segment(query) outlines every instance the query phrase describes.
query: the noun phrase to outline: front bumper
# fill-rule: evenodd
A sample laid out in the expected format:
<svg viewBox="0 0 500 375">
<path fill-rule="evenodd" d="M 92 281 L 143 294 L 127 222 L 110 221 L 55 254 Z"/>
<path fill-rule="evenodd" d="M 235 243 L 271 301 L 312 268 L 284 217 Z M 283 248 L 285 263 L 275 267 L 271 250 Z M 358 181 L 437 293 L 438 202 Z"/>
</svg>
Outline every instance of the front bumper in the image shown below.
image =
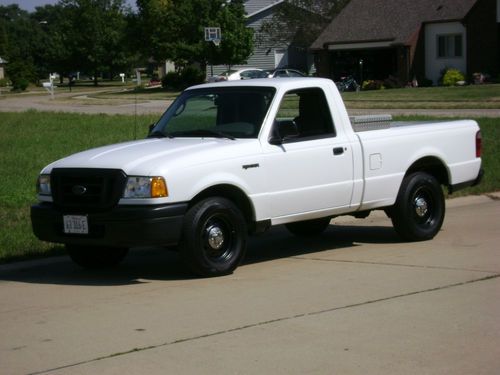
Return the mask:
<svg viewBox="0 0 500 375">
<path fill-rule="evenodd" d="M 52 203 L 39 203 L 31 207 L 31 217 L 33 232 L 41 240 L 51 242 L 67 244 L 123 247 L 146 246 L 164 246 L 177 244 L 181 235 L 184 214 L 187 210 L 188 204 L 184 203 L 154 206 L 118 206 L 109 211 L 84 213 L 78 212 L 67 212 L 61 209 L 57 209 Z M 77 215 L 87 215 L 89 230 L 89 234 L 65 234 L 63 230 L 63 216 L 68 214 Z"/>
</svg>

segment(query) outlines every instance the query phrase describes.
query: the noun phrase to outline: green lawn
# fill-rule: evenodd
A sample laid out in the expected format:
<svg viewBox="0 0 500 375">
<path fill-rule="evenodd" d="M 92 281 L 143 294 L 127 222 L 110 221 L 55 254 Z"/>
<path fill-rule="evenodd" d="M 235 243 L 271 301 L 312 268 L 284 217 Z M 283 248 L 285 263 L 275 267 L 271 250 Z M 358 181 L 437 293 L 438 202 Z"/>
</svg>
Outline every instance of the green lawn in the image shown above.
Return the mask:
<svg viewBox="0 0 500 375">
<path fill-rule="evenodd" d="M 64 113 L 51 113 L 30 111 L 22 113 L 0 113 L 0 169 L 2 176 L 0 187 L 0 262 L 60 251 L 60 247 L 40 242 L 32 234 L 29 215 L 30 205 L 36 201 L 35 192 L 35 182 L 41 168 L 49 163 L 66 155 L 93 147 L 138 138 L 143 138 L 147 132 L 148 125 L 156 120 L 156 116 L 138 116 L 136 121 L 134 116 L 112 115 L 87 115 Z M 478 120 L 482 129 L 484 142 L 484 166 L 486 170 L 485 180 L 480 186 L 466 190 L 461 194 L 478 194 L 500 190 L 500 169 L 498 161 L 500 156 L 500 119 L 483 118 Z"/>
<path fill-rule="evenodd" d="M 133 139 L 136 132 L 138 138 L 144 138 L 147 132 L 148 125 L 156 121 L 157 116 L 137 116 L 137 127 L 134 116 L 123 116 L 87 115 L 64 113 L 51 113 L 30 111 L 22 113 L 0 113 L 0 169 L 2 176 L 0 188 L 0 261 L 51 251 L 52 246 L 38 241 L 31 233 L 29 214 L 29 206 L 35 202 L 35 185 L 37 176 L 41 169 L 50 162 L 75 152 L 102 145 Z"/>
<path fill-rule="evenodd" d="M 353 92 L 346 92 L 342 94 L 348 108 L 352 109 L 361 108 L 385 108 L 389 109 L 406 108 L 412 108 L 460 109 L 489 108 L 500 109 L 500 84 L 492 84 L 490 85 L 474 85 L 458 87 L 407 88 Z"/>
</svg>

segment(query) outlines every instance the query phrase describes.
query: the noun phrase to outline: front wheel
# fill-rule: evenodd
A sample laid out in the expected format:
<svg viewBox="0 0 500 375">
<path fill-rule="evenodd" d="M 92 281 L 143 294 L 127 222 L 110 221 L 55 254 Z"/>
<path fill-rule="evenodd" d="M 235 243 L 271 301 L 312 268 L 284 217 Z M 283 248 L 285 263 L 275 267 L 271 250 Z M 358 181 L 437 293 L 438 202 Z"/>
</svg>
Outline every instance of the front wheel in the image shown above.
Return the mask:
<svg viewBox="0 0 500 375">
<path fill-rule="evenodd" d="M 420 241 L 432 239 L 439 231 L 443 223 L 445 212 L 445 203 L 443 191 L 438 181 L 433 176 L 423 172 L 417 172 L 404 177 L 395 205 L 389 211 L 393 225 L 397 233 L 404 239 L 408 241 Z"/>
<path fill-rule="evenodd" d="M 66 245 L 66 249 L 70 257 L 75 263 L 84 268 L 88 268 L 92 269 L 97 268 L 105 268 L 114 266 L 120 263 L 124 259 L 128 252 L 128 248 L 117 248 L 98 246 Z"/>
<path fill-rule="evenodd" d="M 245 255 L 247 238 L 247 227 L 246 222 L 240 210 L 230 200 L 220 197 L 212 197 L 199 202 L 189 209 L 185 217 L 182 240 L 179 246 L 181 255 L 188 268 L 197 275 L 205 277 L 227 275 L 234 271 Z"/>
</svg>

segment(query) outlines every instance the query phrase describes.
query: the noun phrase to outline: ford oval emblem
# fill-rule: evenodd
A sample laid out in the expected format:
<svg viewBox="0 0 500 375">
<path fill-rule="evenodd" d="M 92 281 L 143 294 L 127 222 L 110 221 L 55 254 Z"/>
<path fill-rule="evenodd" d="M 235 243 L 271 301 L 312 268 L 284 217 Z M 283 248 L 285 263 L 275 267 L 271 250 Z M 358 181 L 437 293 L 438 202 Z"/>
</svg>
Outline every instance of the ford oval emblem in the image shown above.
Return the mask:
<svg viewBox="0 0 500 375">
<path fill-rule="evenodd" d="M 72 193 L 79 196 L 84 195 L 86 193 L 87 189 L 85 186 L 80 185 L 76 185 L 72 187 Z"/>
</svg>

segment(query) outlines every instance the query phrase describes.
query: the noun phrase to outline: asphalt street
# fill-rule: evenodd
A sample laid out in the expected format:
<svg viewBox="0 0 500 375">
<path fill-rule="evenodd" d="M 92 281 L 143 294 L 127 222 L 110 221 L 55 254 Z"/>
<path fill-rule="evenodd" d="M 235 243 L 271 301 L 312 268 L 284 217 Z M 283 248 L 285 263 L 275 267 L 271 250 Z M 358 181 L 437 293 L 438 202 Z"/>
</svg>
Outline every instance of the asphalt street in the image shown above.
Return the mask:
<svg viewBox="0 0 500 375">
<path fill-rule="evenodd" d="M 325 234 L 313 239 L 297 239 L 279 227 L 252 239 L 246 260 L 231 276 L 207 279 L 193 278 L 184 271 L 176 253 L 157 249 L 137 249 L 116 269 L 105 271 L 84 271 L 63 257 L 0 266 L 0 374 L 396 374 L 500 374 L 500 225 L 500 202 L 498 194 L 490 196 L 459 198 L 447 201 L 447 213 L 443 229 L 431 242 L 401 243 L 384 214 L 376 213 L 363 220 L 336 218 Z"/>
<path fill-rule="evenodd" d="M 28 110 L 47 111 L 60 111 L 65 112 L 97 114 L 101 113 L 108 114 L 136 114 L 140 115 L 147 114 L 162 114 L 170 104 L 172 100 L 140 100 L 136 101 L 131 98 L 126 100 L 113 100 L 113 105 L 107 100 L 93 99 L 86 95 L 90 93 L 72 93 L 62 90 L 57 92 L 53 100 L 48 94 L 30 95 L 19 95 L 14 97 L 0 96 L 0 112 L 20 112 Z M 349 115 L 362 115 L 379 113 L 397 115 L 426 115 L 440 117 L 489 117 L 500 118 L 500 109 L 354 109 L 349 111 Z"/>
</svg>

